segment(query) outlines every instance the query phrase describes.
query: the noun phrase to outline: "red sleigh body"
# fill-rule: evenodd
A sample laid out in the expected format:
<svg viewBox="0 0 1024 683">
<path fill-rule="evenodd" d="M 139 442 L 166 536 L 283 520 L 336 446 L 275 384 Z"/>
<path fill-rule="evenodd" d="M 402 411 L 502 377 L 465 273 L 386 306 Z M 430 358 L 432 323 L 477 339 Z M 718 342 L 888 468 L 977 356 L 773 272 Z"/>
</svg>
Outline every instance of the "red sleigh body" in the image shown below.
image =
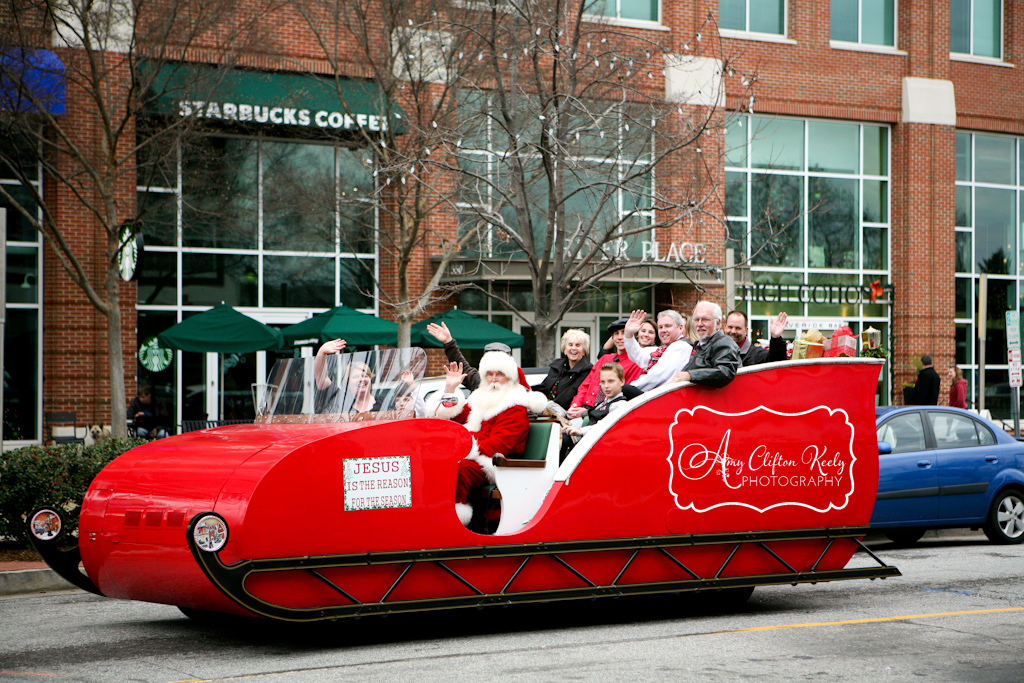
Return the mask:
<svg viewBox="0 0 1024 683">
<path fill-rule="evenodd" d="M 899 571 L 885 565 L 846 569 L 872 514 L 879 475 L 873 403 L 880 365 L 868 360 L 832 359 L 767 365 L 743 371 L 724 389 L 677 385 L 643 395 L 593 428 L 559 467 L 556 436 L 546 466 L 518 469 L 506 484 L 499 478 L 505 508 L 498 532 L 487 536 L 462 527 L 453 506 L 457 462 L 471 449 L 470 434 L 461 426 L 439 419 L 336 423 L 232 425 L 151 442 L 115 459 L 93 482 L 81 510 L 78 547 L 90 589 L 106 596 L 171 604 L 186 608 L 307 621 L 381 613 L 609 595 L 725 589 L 759 585 L 894 576 Z M 204 515 L 227 528 L 226 544 L 218 551 L 205 551 L 193 528 Z"/>
</svg>

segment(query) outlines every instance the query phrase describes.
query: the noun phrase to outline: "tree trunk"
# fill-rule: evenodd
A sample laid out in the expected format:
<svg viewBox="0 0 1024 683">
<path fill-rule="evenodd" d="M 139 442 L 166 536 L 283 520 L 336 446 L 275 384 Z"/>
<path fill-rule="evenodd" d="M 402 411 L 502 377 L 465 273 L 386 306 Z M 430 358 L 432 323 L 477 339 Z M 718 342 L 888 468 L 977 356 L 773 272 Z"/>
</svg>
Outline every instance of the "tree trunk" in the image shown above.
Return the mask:
<svg viewBox="0 0 1024 683">
<path fill-rule="evenodd" d="M 124 375 L 124 360 L 122 350 L 122 332 L 118 275 L 115 271 L 112 278 L 108 275 L 108 280 L 114 279 L 113 287 L 109 289 L 109 300 L 111 305 L 110 314 L 106 316 L 107 322 L 107 337 L 109 356 L 111 424 L 112 435 L 116 438 L 123 438 L 127 436 L 127 411 Z"/>
<path fill-rule="evenodd" d="M 556 328 L 545 325 L 543 326 L 535 326 L 536 351 L 537 365 L 543 367 L 547 365 L 559 355 L 556 347 L 555 332 Z"/>
<path fill-rule="evenodd" d="M 397 322 L 398 328 L 397 348 L 407 348 L 411 346 L 411 321 L 400 316 Z"/>
</svg>

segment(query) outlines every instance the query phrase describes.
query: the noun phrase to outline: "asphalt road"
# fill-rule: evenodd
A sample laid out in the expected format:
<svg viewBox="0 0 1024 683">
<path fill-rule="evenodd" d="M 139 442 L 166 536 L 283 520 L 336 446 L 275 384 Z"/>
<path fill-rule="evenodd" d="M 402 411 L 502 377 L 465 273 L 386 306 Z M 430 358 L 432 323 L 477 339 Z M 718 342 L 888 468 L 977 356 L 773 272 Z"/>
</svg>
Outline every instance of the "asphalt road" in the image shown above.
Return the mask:
<svg viewBox="0 0 1024 683">
<path fill-rule="evenodd" d="M 264 623 L 210 627 L 191 622 L 172 607 L 104 599 L 76 591 L 0 599 L 0 682 L 79 681 L 265 681 L 272 683 L 323 681 L 656 681 L 835 681 L 896 680 L 1013 682 L 1024 680 L 1021 652 L 1024 637 L 1024 546 L 995 546 L 977 536 L 929 540 L 907 550 L 882 543 L 871 546 L 887 561 L 899 567 L 905 576 L 886 580 L 759 588 L 745 605 L 729 612 L 685 597 L 637 598 L 383 618 L 298 628 Z"/>
</svg>

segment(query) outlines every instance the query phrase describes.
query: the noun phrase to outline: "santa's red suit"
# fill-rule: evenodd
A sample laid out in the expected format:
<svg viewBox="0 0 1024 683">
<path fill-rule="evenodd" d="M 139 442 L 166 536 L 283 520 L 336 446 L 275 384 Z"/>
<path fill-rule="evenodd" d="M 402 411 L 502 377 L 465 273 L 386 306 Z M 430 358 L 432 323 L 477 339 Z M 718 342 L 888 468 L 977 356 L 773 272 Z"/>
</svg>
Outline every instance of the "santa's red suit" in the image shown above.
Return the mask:
<svg viewBox="0 0 1024 683">
<path fill-rule="evenodd" d="M 492 458 L 496 453 L 510 456 L 524 452 L 529 429 L 528 410 L 539 414 L 547 406 L 547 398 L 542 393 L 529 391 L 515 362 L 509 355 L 502 352 L 487 352 L 482 358 L 479 369 L 482 378 L 492 371 L 499 372 L 509 379 L 505 384 L 493 387 L 485 382 L 467 398 L 458 393 L 454 398 L 438 396 L 427 403 L 427 416 L 446 418 L 463 424 L 473 437 L 473 444 L 469 454 L 459 462 L 456 492 L 456 511 L 461 521 L 468 526 L 473 510 L 467 503 L 471 490 L 489 483 L 496 483 Z"/>
</svg>

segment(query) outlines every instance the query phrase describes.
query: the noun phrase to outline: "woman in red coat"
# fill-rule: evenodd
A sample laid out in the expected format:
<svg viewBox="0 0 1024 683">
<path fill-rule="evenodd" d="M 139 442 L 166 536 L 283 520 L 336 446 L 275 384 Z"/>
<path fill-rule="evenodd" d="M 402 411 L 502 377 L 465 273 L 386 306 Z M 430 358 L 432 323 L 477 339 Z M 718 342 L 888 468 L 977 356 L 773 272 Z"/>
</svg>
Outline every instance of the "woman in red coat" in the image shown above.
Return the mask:
<svg viewBox="0 0 1024 683">
<path fill-rule="evenodd" d="M 960 368 L 954 365 L 948 371 L 947 376 L 951 381 L 950 395 L 949 400 L 949 406 L 967 409 L 966 395 L 967 393 L 967 383 Z"/>
</svg>

